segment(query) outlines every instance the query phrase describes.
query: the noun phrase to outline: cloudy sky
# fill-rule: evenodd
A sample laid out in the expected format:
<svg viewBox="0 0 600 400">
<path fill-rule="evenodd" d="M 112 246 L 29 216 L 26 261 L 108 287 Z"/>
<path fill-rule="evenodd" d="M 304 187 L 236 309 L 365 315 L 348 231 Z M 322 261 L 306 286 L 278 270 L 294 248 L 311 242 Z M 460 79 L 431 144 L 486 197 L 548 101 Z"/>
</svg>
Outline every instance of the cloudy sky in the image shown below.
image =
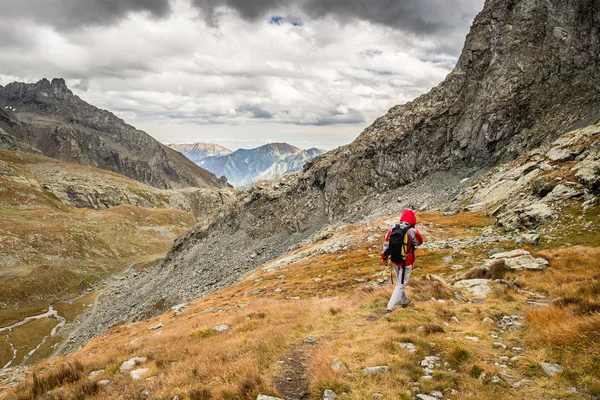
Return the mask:
<svg viewBox="0 0 600 400">
<path fill-rule="evenodd" d="M 332 148 L 352 141 L 364 128 L 394 105 L 409 101 L 439 83 L 454 66 L 473 18 L 483 5 L 482 0 L 65 0 L 0 0 L 0 85 L 16 81 L 34 82 L 42 78 L 63 77 L 74 92 L 90 103 L 109 110 L 163 142 L 214 142 L 233 149 L 253 147 L 269 142 L 284 141 L 303 147 Z"/>
</svg>

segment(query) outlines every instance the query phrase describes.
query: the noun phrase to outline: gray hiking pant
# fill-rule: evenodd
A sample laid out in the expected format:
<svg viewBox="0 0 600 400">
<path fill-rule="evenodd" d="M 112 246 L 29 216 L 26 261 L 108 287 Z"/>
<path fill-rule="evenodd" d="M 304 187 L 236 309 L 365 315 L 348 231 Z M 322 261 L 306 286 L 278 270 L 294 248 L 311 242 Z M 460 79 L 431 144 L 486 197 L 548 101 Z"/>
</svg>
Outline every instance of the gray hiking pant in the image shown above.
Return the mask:
<svg viewBox="0 0 600 400">
<path fill-rule="evenodd" d="M 396 275 L 396 285 L 391 297 L 386 308 L 391 311 L 396 308 L 398 304 L 407 304 L 409 301 L 408 297 L 406 293 L 406 286 L 409 280 L 412 268 L 412 265 L 405 267 L 404 283 L 401 281 L 402 277 L 402 267 L 400 266 L 393 265 Z"/>
</svg>

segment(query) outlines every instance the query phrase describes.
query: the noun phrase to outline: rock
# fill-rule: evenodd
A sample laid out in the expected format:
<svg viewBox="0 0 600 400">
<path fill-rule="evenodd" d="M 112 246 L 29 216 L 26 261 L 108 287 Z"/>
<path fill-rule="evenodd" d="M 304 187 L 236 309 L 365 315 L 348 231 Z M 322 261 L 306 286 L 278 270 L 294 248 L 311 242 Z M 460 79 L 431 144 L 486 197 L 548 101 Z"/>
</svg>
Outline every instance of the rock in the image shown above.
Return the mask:
<svg viewBox="0 0 600 400">
<path fill-rule="evenodd" d="M 562 373 L 563 373 L 564 369 L 561 365 L 557 364 L 549 363 L 541 363 L 541 366 L 544 371 L 549 377 L 553 377 Z"/>
<path fill-rule="evenodd" d="M 537 179 L 539 180 L 534 180 L 531 184 L 534 195 L 535 193 L 538 197 L 543 198 L 552 191 L 556 185 L 555 181 L 547 179 Z"/>
<path fill-rule="evenodd" d="M 104 386 L 108 385 L 110 382 L 110 380 L 104 379 L 105 380 L 101 380 L 96 383 L 103 386 Z"/>
<path fill-rule="evenodd" d="M 465 290 L 473 295 L 477 297 L 486 298 L 491 289 L 487 284 L 491 281 L 487 279 L 469 279 L 456 282 L 454 285 L 455 288 L 461 290 Z"/>
<path fill-rule="evenodd" d="M 461 270 L 465 268 L 464 266 L 460 265 L 456 264 L 458 265 L 455 265 L 451 266 L 451 270 Z"/>
<path fill-rule="evenodd" d="M 453 257 L 454 256 L 450 255 L 443 258 L 443 263 L 448 264 L 452 262 L 453 261 Z"/>
<path fill-rule="evenodd" d="M 518 215 L 518 219 L 521 224 L 526 227 L 531 227 L 533 228 L 543 224 L 549 222 L 553 219 L 555 215 L 555 211 L 546 204 L 544 203 L 537 203 L 525 208 Z"/>
<path fill-rule="evenodd" d="M 528 269 L 537 270 L 542 270 L 548 267 L 549 263 L 545 258 L 533 258 L 530 253 L 524 250 L 521 249 L 503 253 L 498 253 L 490 257 L 492 260 L 499 259 L 503 259 L 506 266 L 514 270 Z M 491 261 L 487 260 L 486 265 L 491 264 Z"/>
<path fill-rule="evenodd" d="M 498 342 L 494 342 L 493 344 L 493 348 L 501 348 L 505 350 L 507 349 L 507 346 L 505 344 Z"/>
<path fill-rule="evenodd" d="M 181 304 L 176 305 L 170 308 L 177 315 L 181 313 L 186 309 L 188 308 L 186 303 L 183 303 Z"/>
<path fill-rule="evenodd" d="M 489 323 L 493 324 L 494 322 L 491 318 L 487 317 L 486 317 L 481 321 L 484 323 Z"/>
<path fill-rule="evenodd" d="M 443 397 L 443 393 L 439 391 L 433 391 L 429 393 L 429 394 L 435 398 L 440 399 L 444 398 Z"/>
<path fill-rule="evenodd" d="M 219 325 L 214 328 L 217 333 L 221 333 L 226 332 L 230 330 L 230 327 L 227 325 Z"/>
<path fill-rule="evenodd" d="M 516 239 L 515 244 L 520 245 L 536 245 L 539 243 L 540 239 L 540 235 L 538 234 L 524 234 L 520 236 L 520 237 Z"/>
<path fill-rule="evenodd" d="M 452 316 L 454 317 L 451 317 L 451 321 L 456 323 L 460 323 L 460 321 L 456 316 Z"/>
<path fill-rule="evenodd" d="M 140 394 L 140 395 L 142 398 L 146 398 L 150 396 L 151 392 L 147 389 L 144 389 Z"/>
<path fill-rule="evenodd" d="M 465 336 L 465 340 L 466 339 L 473 341 L 479 341 L 479 338 L 475 336 Z"/>
<path fill-rule="evenodd" d="M 500 385 L 504 385 L 505 383 L 501 378 L 496 375 L 494 375 L 491 380 L 491 383 L 494 384 Z"/>
<path fill-rule="evenodd" d="M 417 394 L 415 398 L 418 400 L 439 400 L 437 399 L 439 398 L 424 394 Z"/>
<path fill-rule="evenodd" d="M 511 251 L 507 252 L 502 252 L 491 254 L 490 257 L 492 259 L 504 259 L 522 256 L 531 254 L 528 251 L 521 249 Z"/>
<path fill-rule="evenodd" d="M 379 399 L 384 397 L 384 395 L 380 393 L 374 393 L 370 396 L 375 399 Z"/>
<path fill-rule="evenodd" d="M 124 372 L 128 371 L 132 369 L 137 365 L 147 362 L 147 357 L 134 357 L 122 363 L 120 367 L 120 372 Z"/>
<path fill-rule="evenodd" d="M 103 374 L 104 374 L 105 370 L 99 370 L 95 371 L 92 371 L 88 376 L 89 379 L 92 380 Z"/>
<path fill-rule="evenodd" d="M 502 248 L 493 248 L 489 253 L 489 257 L 491 258 L 496 254 L 503 253 L 506 251 Z"/>
<path fill-rule="evenodd" d="M 362 369 L 362 372 L 364 376 L 376 375 L 384 373 L 389 373 L 391 370 L 389 366 L 375 366 L 371 367 L 367 367 Z"/>
<path fill-rule="evenodd" d="M 310 337 L 306 339 L 303 342 L 303 343 L 308 344 L 313 344 L 317 342 L 317 339 L 313 337 Z"/>
<path fill-rule="evenodd" d="M 149 328 L 149 330 L 156 330 L 160 329 L 165 326 L 164 325 L 162 322 L 159 323 Z"/>
<path fill-rule="evenodd" d="M 587 160 L 578 164 L 574 169 L 577 169 L 577 172 L 574 177 L 583 183 L 590 189 L 594 192 L 600 191 L 600 160 Z"/>
<path fill-rule="evenodd" d="M 328 389 L 324 391 L 322 399 L 325 400 L 336 400 L 338 396 L 337 395 L 336 393 L 329 389 Z"/>
<path fill-rule="evenodd" d="M 143 375 L 149 371 L 149 369 L 147 368 L 139 368 L 141 369 L 137 369 L 130 371 L 130 375 L 133 380 L 140 380 Z"/>
<path fill-rule="evenodd" d="M 256 400 L 283 400 L 283 399 L 276 397 L 260 394 L 259 393 Z"/>
<path fill-rule="evenodd" d="M 410 353 L 415 353 L 417 349 L 415 345 L 413 343 L 407 342 L 401 342 L 397 344 L 402 348 L 406 350 Z"/>
<path fill-rule="evenodd" d="M 570 182 L 566 182 L 557 185 L 546 197 L 546 201 L 552 201 L 565 200 L 583 195 L 583 191 L 574 184 Z"/>
<path fill-rule="evenodd" d="M 334 359 L 332 362 L 331 367 L 333 371 L 338 372 L 344 373 L 348 373 L 349 371 L 346 365 L 341 361 L 337 359 Z"/>
</svg>

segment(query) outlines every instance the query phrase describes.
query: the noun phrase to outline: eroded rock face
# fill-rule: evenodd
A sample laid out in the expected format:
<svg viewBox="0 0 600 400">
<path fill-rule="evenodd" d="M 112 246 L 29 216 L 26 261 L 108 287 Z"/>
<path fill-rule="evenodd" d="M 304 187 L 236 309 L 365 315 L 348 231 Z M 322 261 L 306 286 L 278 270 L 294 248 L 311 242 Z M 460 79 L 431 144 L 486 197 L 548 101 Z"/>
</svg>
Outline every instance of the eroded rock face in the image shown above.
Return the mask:
<svg viewBox="0 0 600 400">
<path fill-rule="evenodd" d="M 137 130 L 109 112 L 92 106 L 82 100 L 68 89 L 63 79 L 42 80 L 34 84 L 13 82 L 0 91 L 0 104 L 6 104 L 0 114 L 0 126 L 7 134 L 40 151 L 46 156 L 64 161 L 91 166 L 115 172 L 158 188 L 209 187 L 220 188 L 227 187 L 227 182 L 200 168 L 181 154 L 161 144 L 144 132 Z"/>
</svg>

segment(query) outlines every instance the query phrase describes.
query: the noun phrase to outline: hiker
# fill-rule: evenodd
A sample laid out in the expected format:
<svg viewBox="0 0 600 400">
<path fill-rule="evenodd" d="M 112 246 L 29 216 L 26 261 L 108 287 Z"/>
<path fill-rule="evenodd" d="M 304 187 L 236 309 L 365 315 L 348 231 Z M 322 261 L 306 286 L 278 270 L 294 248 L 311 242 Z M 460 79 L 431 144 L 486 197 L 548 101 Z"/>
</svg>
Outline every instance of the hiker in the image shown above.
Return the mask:
<svg viewBox="0 0 600 400">
<path fill-rule="evenodd" d="M 423 239 L 420 233 L 415 227 L 417 222 L 417 218 L 415 212 L 411 209 L 405 209 L 400 219 L 400 223 L 395 225 L 387 233 L 381 255 L 382 263 L 387 263 L 389 258 L 396 275 L 397 282 L 395 288 L 387 306 L 388 313 L 395 309 L 400 302 L 405 309 L 410 302 L 406 292 L 406 286 L 408 282 L 415 259 L 415 248 L 423 243 Z"/>
</svg>

